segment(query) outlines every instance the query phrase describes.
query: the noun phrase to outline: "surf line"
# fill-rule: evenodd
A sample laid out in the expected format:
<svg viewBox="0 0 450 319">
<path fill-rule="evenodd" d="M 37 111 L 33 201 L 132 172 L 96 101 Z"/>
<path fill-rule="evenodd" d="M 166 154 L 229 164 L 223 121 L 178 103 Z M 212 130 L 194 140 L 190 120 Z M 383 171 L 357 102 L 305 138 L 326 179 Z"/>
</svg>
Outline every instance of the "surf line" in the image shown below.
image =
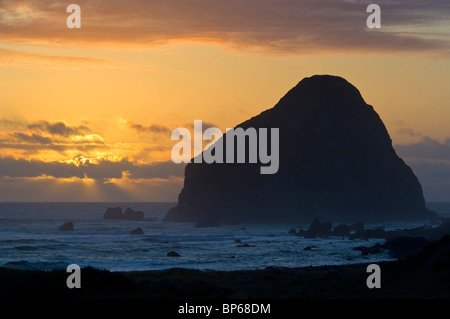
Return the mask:
<svg viewBox="0 0 450 319">
<path fill-rule="evenodd" d="M 248 163 L 254 163 L 269 164 L 260 168 L 260 174 L 275 174 L 279 168 L 279 128 L 270 128 L 270 144 L 268 144 L 268 128 L 260 128 L 257 130 L 252 127 L 246 128 L 245 130 L 241 127 L 231 128 L 227 128 L 224 136 L 221 130 L 215 127 L 208 127 L 203 133 L 203 125 L 202 120 L 194 120 L 194 146 L 193 144 L 194 153 L 199 153 L 193 159 L 193 163 L 200 163 L 204 162 L 208 164 L 215 163 L 245 163 L 248 157 Z M 191 163 L 191 156 L 192 140 L 190 131 L 186 128 L 179 127 L 172 131 L 171 140 L 181 140 L 173 146 L 171 153 L 172 161 L 177 164 L 182 163 Z M 202 152 L 203 145 L 203 141 L 211 141 Z M 248 146 L 248 154 L 246 154 L 246 143 Z"/>
</svg>

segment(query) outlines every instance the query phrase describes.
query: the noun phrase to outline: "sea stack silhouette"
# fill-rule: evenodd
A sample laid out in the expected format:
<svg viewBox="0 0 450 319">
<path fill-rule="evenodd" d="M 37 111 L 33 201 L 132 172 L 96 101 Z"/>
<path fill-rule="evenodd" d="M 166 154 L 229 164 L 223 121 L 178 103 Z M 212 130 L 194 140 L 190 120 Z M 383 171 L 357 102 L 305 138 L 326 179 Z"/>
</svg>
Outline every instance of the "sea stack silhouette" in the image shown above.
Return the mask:
<svg viewBox="0 0 450 319">
<path fill-rule="evenodd" d="M 426 208 L 421 185 L 411 169 L 395 152 L 389 135 L 382 121 L 371 105 L 366 104 L 357 88 L 341 77 L 326 75 L 317 75 L 304 79 L 292 89 L 272 108 L 238 125 L 243 128 L 279 128 L 279 171 L 274 175 L 260 175 L 261 163 L 249 164 L 189 163 L 185 169 L 184 187 L 179 195 L 178 204 L 167 213 L 165 221 L 197 222 L 197 226 L 216 226 L 220 224 L 256 223 L 310 222 L 316 217 L 334 222 L 374 222 L 400 220 L 408 221 L 435 218 L 436 214 Z"/>
</svg>

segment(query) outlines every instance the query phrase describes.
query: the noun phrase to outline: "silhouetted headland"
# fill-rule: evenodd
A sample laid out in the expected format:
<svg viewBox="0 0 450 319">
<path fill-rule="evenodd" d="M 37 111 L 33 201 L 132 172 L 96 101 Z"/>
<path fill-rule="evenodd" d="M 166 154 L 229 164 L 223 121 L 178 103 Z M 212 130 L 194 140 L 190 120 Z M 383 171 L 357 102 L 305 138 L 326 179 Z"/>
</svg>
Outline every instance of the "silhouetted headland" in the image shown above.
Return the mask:
<svg viewBox="0 0 450 319">
<path fill-rule="evenodd" d="M 184 187 L 180 194 L 177 206 L 169 210 L 164 220 L 182 222 L 196 222 L 201 226 L 216 226 L 221 223 L 257 222 L 262 223 L 285 222 L 309 222 L 316 217 L 334 222 L 369 222 L 399 220 L 423 220 L 435 218 L 436 214 L 426 208 L 421 185 L 411 169 L 395 152 L 389 135 L 382 121 L 371 105 L 366 103 L 357 89 L 343 78 L 329 75 L 317 75 L 303 80 L 292 89 L 272 108 L 238 125 L 242 128 L 279 128 L 279 171 L 272 175 L 260 175 L 260 164 L 223 164 L 189 163 L 185 169 Z M 249 147 L 245 145 L 247 157 Z"/>
</svg>

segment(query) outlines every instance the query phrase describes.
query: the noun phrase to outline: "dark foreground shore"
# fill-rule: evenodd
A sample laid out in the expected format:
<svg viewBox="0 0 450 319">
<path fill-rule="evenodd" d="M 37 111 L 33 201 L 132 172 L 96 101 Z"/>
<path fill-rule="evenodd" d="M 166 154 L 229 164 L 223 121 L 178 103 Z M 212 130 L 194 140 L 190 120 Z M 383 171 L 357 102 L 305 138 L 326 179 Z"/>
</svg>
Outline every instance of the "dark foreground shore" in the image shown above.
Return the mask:
<svg viewBox="0 0 450 319">
<path fill-rule="evenodd" d="M 0 268 L 0 298 L 13 298 L 85 299 L 122 298 L 187 299 L 238 299 L 245 298 L 268 299 L 305 298 L 343 298 L 350 299 L 373 298 L 415 298 L 419 299 L 430 298 L 450 298 L 450 236 L 445 236 L 441 240 L 430 243 L 415 256 L 392 262 L 381 262 L 381 289 L 369 289 L 365 283 L 370 274 L 366 272 L 367 264 L 312 267 L 293 269 L 289 268 L 267 268 L 262 270 L 242 271 L 203 271 L 184 269 L 172 269 L 161 271 L 127 272 L 112 272 L 90 268 L 81 269 L 81 289 L 67 289 L 66 280 L 69 274 L 62 270 L 46 272 L 42 271 L 25 271 Z"/>
</svg>

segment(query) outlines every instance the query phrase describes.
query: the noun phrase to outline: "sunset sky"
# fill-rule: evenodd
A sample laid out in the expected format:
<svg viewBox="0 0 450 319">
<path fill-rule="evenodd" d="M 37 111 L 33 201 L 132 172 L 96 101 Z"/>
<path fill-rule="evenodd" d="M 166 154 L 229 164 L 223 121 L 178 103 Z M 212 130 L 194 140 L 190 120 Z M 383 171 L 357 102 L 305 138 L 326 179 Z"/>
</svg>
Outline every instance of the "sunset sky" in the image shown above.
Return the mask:
<svg viewBox="0 0 450 319">
<path fill-rule="evenodd" d="M 171 163 L 170 152 L 175 142 L 170 139 L 171 131 L 180 126 L 192 129 L 195 118 L 224 130 L 274 106 L 283 95 L 303 78 L 318 74 L 330 74 L 342 76 L 358 88 L 367 103 L 373 105 L 388 129 L 398 154 L 412 167 L 422 184 L 426 201 L 450 201 L 450 4 L 448 0 L 377 1 L 381 8 L 381 29 L 369 29 L 366 25 L 368 1 L 348 0 L 303 1 L 299 0 L 126 0 L 72 0 L 67 2 L 52 0 L 0 0 L 0 201 L 176 201 L 183 182 L 184 166 Z M 67 5 L 75 3 L 81 7 L 81 29 L 70 29 L 66 27 Z"/>
</svg>

